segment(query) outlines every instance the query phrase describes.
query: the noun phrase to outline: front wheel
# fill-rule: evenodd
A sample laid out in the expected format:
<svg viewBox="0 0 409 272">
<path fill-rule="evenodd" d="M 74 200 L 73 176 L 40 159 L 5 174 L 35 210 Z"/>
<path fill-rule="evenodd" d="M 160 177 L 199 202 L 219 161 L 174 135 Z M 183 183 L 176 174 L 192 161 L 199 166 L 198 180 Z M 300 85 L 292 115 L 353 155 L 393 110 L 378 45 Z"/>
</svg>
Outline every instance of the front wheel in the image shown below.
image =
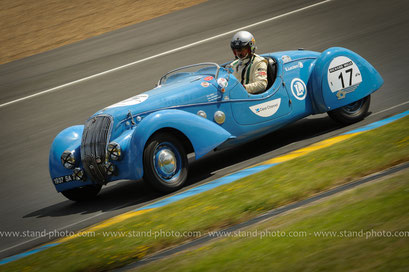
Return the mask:
<svg viewBox="0 0 409 272">
<path fill-rule="evenodd" d="M 361 99 L 345 106 L 328 112 L 328 115 L 334 120 L 340 123 L 348 125 L 362 120 L 366 117 L 369 109 L 370 101 L 370 95 L 368 95 L 368 96 Z"/>
<path fill-rule="evenodd" d="M 100 191 L 102 186 L 100 185 L 88 185 L 81 187 L 75 188 L 61 192 L 64 196 L 70 200 L 78 202 L 83 201 L 90 200 L 96 197 L 96 196 Z"/>
<path fill-rule="evenodd" d="M 152 186 L 159 191 L 167 193 L 175 191 L 182 187 L 187 179 L 188 165 L 187 154 L 182 144 L 178 138 L 172 134 L 168 133 L 164 133 L 154 136 L 147 144 L 143 155 L 144 171 L 144 180 L 148 182 Z"/>
</svg>

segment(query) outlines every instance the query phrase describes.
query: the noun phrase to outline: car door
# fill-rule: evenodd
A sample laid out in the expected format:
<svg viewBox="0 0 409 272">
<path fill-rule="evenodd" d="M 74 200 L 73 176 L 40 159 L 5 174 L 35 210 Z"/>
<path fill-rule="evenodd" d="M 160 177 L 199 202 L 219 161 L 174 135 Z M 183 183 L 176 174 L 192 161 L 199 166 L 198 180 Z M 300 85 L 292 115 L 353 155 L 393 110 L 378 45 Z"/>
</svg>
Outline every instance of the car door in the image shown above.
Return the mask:
<svg viewBox="0 0 409 272">
<path fill-rule="evenodd" d="M 252 125 L 270 121 L 288 115 L 291 111 L 291 105 L 288 93 L 286 89 L 283 85 L 281 76 L 277 76 L 272 86 L 264 92 L 260 94 L 249 94 L 241 84 L 237 84 L 233 90 L 232 88 L 230 95 L 232 111 L 235 121 L 241 125 Z M 276 74 L 281 75 L 281 67 L 279 66 Z"/>
</svg>

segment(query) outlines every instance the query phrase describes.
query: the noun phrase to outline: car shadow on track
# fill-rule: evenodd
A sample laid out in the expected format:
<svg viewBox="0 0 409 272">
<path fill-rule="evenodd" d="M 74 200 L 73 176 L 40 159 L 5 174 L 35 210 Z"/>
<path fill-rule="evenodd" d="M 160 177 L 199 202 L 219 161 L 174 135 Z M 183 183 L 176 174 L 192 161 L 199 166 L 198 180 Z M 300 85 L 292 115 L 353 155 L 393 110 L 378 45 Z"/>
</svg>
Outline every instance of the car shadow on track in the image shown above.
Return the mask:
<svg viewBox="0 0 409 272">
<path fill-rule="evenodd" d="M 189 167 L 190 172 L 188 181 L 185 189 L 189 188 L 208 181 L 271 158 L 271 156 L 276 156 L 307 145 L 312 141 L 312 139 L 337 130 L 344 127 L 325 116 L 308 119 L 303 119 L 256 140 L 228 150 L 216 152 L 206 156 L 192 163 Z M 112 184 L 103 189 L 99 195 L 94 199 L 89 201 L 77 203 L 67 200 L 59 203 L 30 213 L 24 216 L 24 218 L 31 217 L 61 217 L 74 214 L 89 214 L 97 212 L 105 212 L 118 210 L 129 207 L 136 208 L 161 197 L 170 196 L 153 191 L 141 181 L 120 181 Z M 274 155 L 276 149 L 281 149 Z M 290 143 L 292 147 L 287 147 Z"/>
<path fill-rule="evenodd" d="M 330 119 L 326 114 L 322 117 L 311 119 L 303 119 L 258 139 L 244 144 L 239 147 L 212 154 L 201 159 L 193 163 L 190 168 L 190 172 L 195 174 L 189 178 L 188 184 L 194 184 L 213 176 L 214 172 L 224 168 L 230 168 L 229 173 L 239 170 L 235 166 L 241 164 L 240 169 L 272 158 L 305 146 L 311 144 L 312 139 L 345 127 Z M 226 172 L 221 175 L 226 175 Z"/>
<path fill-rule="evenodd" d="M 152 190 L 141 181 L 119 181 L 103 189 L 97 197 L 88 201 L 78 202 L 67 200 L 51 206 L 35 211 L 23 216 L 23 218 L 34 217 L 40 218 L 43 217 L 61 217 L 74 214 L 91 214 L 97 212 L 106 212 L 113 211 L 147 202 L 163 195 Z"/>
</svg>

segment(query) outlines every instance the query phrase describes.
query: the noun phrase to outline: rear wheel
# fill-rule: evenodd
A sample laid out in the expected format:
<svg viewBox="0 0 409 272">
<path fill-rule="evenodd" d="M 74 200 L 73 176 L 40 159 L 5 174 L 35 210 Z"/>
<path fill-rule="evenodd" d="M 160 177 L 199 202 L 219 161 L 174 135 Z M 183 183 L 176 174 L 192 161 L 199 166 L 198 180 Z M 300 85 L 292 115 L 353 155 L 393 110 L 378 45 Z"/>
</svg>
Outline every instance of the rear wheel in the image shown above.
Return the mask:
<svg viewBox="0 0 409 272">
<path fill-rule="evenodd" d="M 340 108 L 328 112 L 328 115 L 334 120 L 343 124 L 350 124 L 363 120 L 367 115 L 369 109 L 370 101 L 370 94 L 369 96 L 352 103 Z"/>
<path fill-rule="evenodd" d="M 89 185 L 81 187 L 80 187 L 60 192 L 64 195 L 64 196 L 70 200 L 79 202 L 82 201 L 90 200 L 96 197 L 96 196 L 100 191 L 102 186 L 100 185 Z"/>
<path fill-rule="evenodd" d="M 144 180 L 156 189 L 162 192 L 167 192 L 165 193 L 176 191 L 182 187 L 187 179 L 188 165 L 187 154 L 180 140 L 172 134 L 168 133 L 163 133 L 155 136 L 147 143 L 143 156 L 144 170 Z"/>
</svg>

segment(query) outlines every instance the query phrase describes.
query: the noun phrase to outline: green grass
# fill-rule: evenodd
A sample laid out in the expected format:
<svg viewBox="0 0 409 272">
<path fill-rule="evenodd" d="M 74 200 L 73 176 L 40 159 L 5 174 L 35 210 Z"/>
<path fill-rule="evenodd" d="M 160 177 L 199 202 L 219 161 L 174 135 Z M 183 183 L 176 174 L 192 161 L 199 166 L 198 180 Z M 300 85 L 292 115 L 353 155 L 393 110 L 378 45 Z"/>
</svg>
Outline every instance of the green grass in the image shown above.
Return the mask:
<svg viewBox="0 0 409 272">
<path fill-rule="evenodd" d="M 182 253 L 164 260 L 141 267 L 139 271 L 274 271 L 406 271 L 409 266 L 409 169 L 397 176 L 352 190 L 310 206 L 302 208 L 275 219 L 270 220 L 245 231 L 250 234 L 259 233 L 270 233 L 270 237 L 240 237 L 224 238 L 191 251 Z M 387 236 L 399 231 L 406 231 L 405 237 L 388 237 L 382 236 L 384 231 Z M 292 232 L 303 233 L 302 237 L 289 237 Z M 331 232 L 339 237 L 327 235 L 323 238 L 322 231 Z M 274 231 L 280 231 L 284 237 L 273 237 Z M 234 235 L 241 235 L 237 231 Z"/>
<path fill-rule="evenodd" d="M 74 239 L 57 246 L 0 267 L 2 269 L 10 271 L 71 271 L 86 270 L 95 271 L 111 269 L 139 259 L 160 249 L 186 241 L 184 237 L 161 237 L 157 239 L 150 237 L 123 238 L 103 237 L 102 231 L 158 231 L 162 230 L 175 231 L 200 231 L 204 233 L 210 230 L 217 230 L 246 220 L 274 208 L 306 198 L 316 193 L 405 161 L 409 161 L 409 118 L 405 118 L 391 124 L 355 137 L 333 146 L 306 155 L 254 175 L 190 198 L 179 201 L 97 231 L 96 237 L 88 238 L 83 237 Z"/>
</svg>

